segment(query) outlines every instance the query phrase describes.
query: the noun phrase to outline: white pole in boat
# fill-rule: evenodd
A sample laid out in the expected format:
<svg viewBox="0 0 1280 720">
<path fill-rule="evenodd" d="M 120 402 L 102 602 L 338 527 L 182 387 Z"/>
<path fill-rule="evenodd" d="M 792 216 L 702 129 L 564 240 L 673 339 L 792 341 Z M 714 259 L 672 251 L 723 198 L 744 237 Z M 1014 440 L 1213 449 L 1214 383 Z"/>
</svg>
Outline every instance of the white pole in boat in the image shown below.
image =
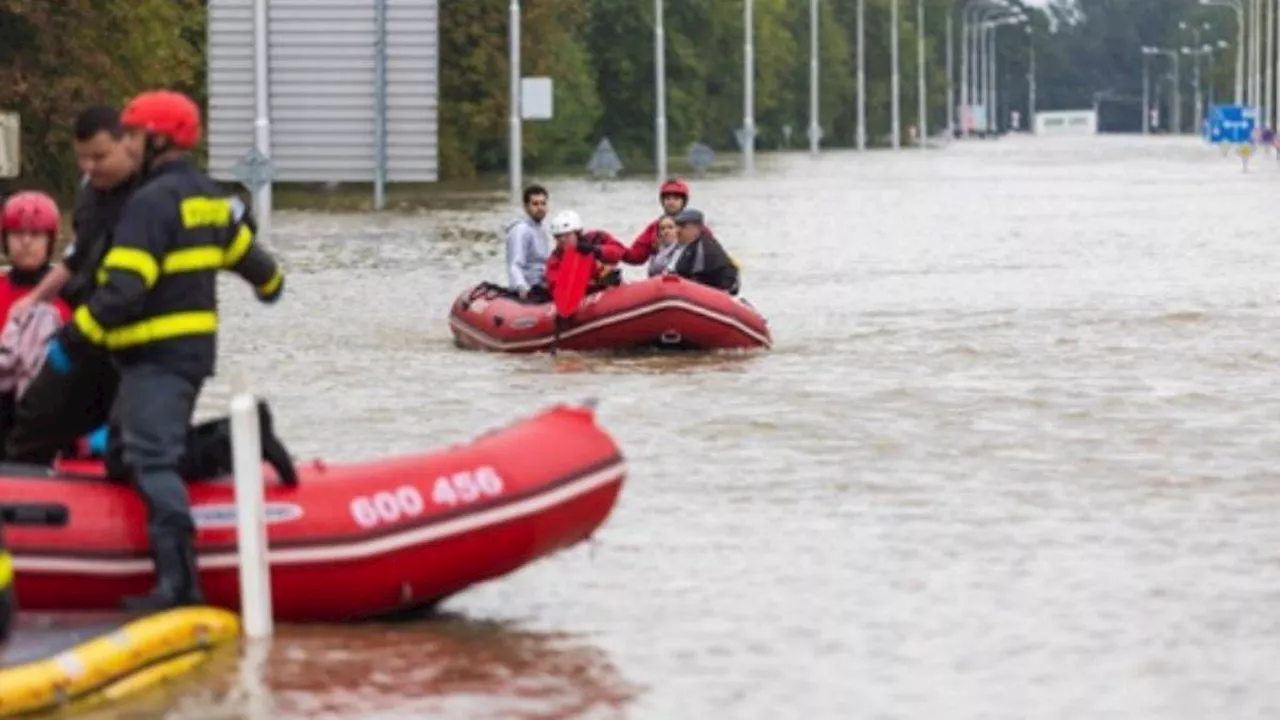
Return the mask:
<svg viewBox="0 0 1280 720">
<path fill-rule="evenodd" d="M 260 436 L 256 398 L 243 387 L 245 383 L 236 383 L 242 387 L 237 388 L 230 404 L 235 494 L 237 517 L 241 606 L 244 634 L 251 639 L 267 638 L 273 634 L 273 614 L 265 523 L 265 509 Z"/>
</svg>

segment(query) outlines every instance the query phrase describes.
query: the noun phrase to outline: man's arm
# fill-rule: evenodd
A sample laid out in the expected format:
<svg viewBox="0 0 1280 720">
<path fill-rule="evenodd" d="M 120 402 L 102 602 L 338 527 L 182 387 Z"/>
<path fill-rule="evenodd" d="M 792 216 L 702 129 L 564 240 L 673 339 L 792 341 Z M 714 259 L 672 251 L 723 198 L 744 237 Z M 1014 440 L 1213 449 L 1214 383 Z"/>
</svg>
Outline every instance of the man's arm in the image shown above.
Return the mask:
<svg viewBox="0 0 1280 720">
<path fill-rule="evenodd" d="M 72 276 L 71 270 L 63 262 L 54 265 L 41 281 L 34 287 L 30 293 L 16 302 L 13 309 L 18 309 L 20 302 L 24 308 L 36 302 L 47 301 L 61 290 Z"/>
<path fill-rule="evenodd" d="M 66 326 L 66 339 L 71 343 L 86 343 L 98 346 L 106 345 L 106 331 L 126 324 L 134 319 L 141 308 L 147 293 L 158 282 L 161 261 L 178 225 L 175 204 L 163 202 L 164 197 L 157 193 L 137 193 L 127 202 L 114 233 L 115 244 L 103 259 L 99 272 L 101 282 L 87 302 L 76 310 L 71 323 Z"/>
<path fill-rule="evenodd" d="M 637 265 L 645 263 L 652 256 L 657 237 L 657 231 L 659 220 L 654 220 L 643 230 L 637 235 L 632 244 L 627 250 L 623 260 L 627 264 Z"/>
<path fill-rule="evenodd" d="M 244 203 L 237 198 L 231 198 L 233 240 L 227 249 L 224 259 L 224 267 L 240 276 L 253 287 L 259 300 L 265 303 L 274 303 L 283 293 L 284 277 L 277 260 L 255 240 L 256 224 Z"/>
<path fill-rule="evenodd" d="M 511 227 L 506 236 L 506 251 L 509 286 L 518 291 L 527 291 L 530 285 L 524 275 L 522 266 L 526 261 L 526 249 L 525 234 L 528 229 L 524 222 L 519 222 Z"/>
</svg>

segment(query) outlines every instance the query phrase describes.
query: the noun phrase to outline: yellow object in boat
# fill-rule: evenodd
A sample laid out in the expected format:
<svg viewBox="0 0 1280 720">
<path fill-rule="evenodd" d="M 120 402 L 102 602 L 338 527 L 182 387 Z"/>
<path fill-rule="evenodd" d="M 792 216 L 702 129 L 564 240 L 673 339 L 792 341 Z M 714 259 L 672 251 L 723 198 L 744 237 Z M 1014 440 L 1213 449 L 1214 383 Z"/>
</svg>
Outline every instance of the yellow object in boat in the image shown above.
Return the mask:
<svg viewBox="0 0 1280 720">
<path fill-rule="evenodd" d="M 235 640 L 239 633 L 239 619 L 234 613 L 211 607 L 191 607 L 170 610 L 133 621 L 113 631 L 46 659 L 0 670 L 0 718 L 43 711 L 88 701 L 116 700 L 191 670 L 208 657 L 210 648 Z"/>
</svg>

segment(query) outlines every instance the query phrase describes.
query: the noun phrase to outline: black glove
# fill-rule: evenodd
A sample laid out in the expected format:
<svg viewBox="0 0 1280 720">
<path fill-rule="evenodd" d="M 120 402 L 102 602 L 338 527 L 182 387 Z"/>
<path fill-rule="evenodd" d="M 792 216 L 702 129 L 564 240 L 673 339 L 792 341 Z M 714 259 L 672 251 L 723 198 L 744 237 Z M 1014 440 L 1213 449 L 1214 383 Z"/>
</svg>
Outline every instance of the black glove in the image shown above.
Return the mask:
<svg viewBox="0 0 1280 720">
<path fill-rule="evenodd" d="M 581 253 L 594 256 L 592 257 L 600 258 L 601 254 L 600 248 L 584 239 L 580 239 L 577 244 L 576 249 Z"/>
</svg>

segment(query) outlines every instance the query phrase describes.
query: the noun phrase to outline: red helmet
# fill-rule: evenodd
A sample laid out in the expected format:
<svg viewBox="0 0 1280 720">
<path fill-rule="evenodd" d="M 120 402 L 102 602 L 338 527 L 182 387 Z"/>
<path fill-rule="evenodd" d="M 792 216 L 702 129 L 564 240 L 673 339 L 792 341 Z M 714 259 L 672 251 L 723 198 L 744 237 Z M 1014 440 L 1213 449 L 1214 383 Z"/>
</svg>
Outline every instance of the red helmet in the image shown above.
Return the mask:
<svg viewBox="0 0 1280 720">
<path fill-rule="evenodd" d="M 186 95 L 175 91 L 160 90 L 144 92 L 131 99 L 121 114 L 121 125 L 125 128 L 139 128 L 150 134 L 160 135 L 169 138 L 174 146 L 180 149 L 189 149 L 199 142 L 201 135 L 201 122 L 199 107 Z"/>
<path fill-rule="evenodd" d="M 659 196 L 676 195 L 683 197 L 687 201 L 690 195 L 689 185 L 681 179 L 677 178 L 666 180 L 661 186 Z"/>
<path fill-rule="evenodd" d="M 0 230 L 6 235 L 10 232 L 18 231 L 41 232 L 55 235 L 59 232 L 60 214 L 55 201 L 45 193 L 33 191 L 25 191 L 13 195 L 6 200 L 0 213 Z"/>
</svg>

